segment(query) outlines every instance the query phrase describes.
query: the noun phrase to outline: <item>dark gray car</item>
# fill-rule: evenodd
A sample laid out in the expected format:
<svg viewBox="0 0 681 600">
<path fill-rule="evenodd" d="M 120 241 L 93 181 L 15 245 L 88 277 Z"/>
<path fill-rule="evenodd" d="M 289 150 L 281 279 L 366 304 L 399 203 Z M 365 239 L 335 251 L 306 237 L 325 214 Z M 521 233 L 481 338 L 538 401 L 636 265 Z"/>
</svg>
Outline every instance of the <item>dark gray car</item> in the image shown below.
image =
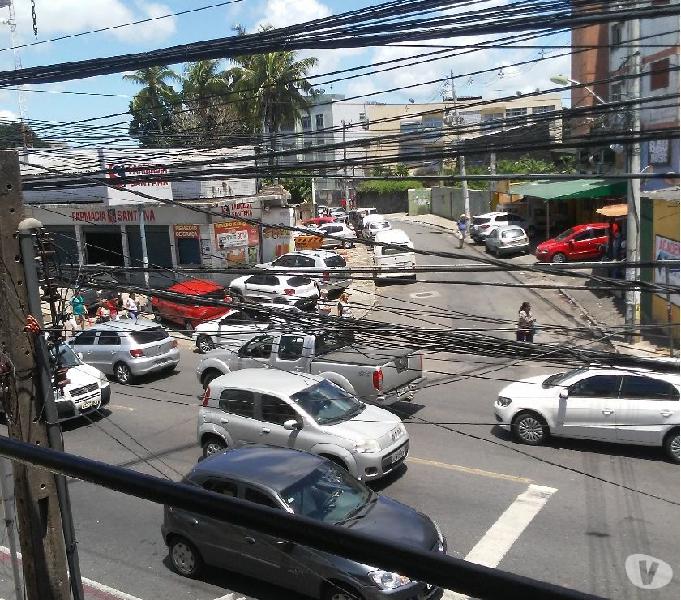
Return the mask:
<svg viewBox="0 0 681 600">
<path fill-rule="evenodd" d="M 208 490 L 355 530 L 394 542 L 436 552 L 446 552 L 446 543 L 437 525 L 427 516 L 386 496 L 377 494 L 327 459 L 300 451 L 264 446 L 248 446 L 209 457 L 195 466 L 183 481 Z M 165 506 L 162 531 L 174 569 L 183 576 L 196 577 L 204 564 L 224 568 L 260 579 L 321 600 L 430 599 L 439 595 L 439 588 L 410 580 L 406 577 L 260 533 L 182 510 Z"/>
</svg>

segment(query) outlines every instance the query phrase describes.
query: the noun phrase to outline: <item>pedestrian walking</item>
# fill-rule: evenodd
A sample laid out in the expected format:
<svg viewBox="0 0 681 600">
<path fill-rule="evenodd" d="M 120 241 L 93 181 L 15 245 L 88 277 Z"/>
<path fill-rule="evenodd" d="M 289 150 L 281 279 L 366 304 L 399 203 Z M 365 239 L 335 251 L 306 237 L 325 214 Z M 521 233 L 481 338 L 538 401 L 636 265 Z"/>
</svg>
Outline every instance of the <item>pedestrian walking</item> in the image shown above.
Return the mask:
<svg viewBox="0 0 681 600">
<path fill-rule="evenodd" d="M 531 311 L 531 307 L 529 302 L 523 302 L 520 307 L 518 315 L 518 321 L 516 335 L 516 340 L 519 341 L 528 342 L 532 343 L 534 336 L 536 320 Z"/>
<path fill-rule="evenodd" d="M 347 318 L 352 317 L 352 310 L 349 303 L 349 293 L 343 292 L 340 297 L 337 304 L 337 313 L 339 317 Z"/>
<path fill-rule="evenodd" d="M 120 301 L 119 295 L 114 297 L 109 299 L 105 301 L 107 309 L 109 310 L 110 320 L 118 320 L 118 317 Z"/>
<path fill-rule="evenodd" d="M 464 243 L 467 232 L 468 226 L 468 220 L 465 214 L 461 214 L 457 222 L 457 229 L 455 232 L 455 236 L 458 241 L 458 247 L 462 248 Z"/>
<path fill-rule="evenodd" d="M 127 312 L 130 319 L 137 320 L 139 312 L 139 310 L 135 295 L 134 293 L 130 293 L 128 297 L 125 301 L 125 308 Z"/>
<path fill-rule="evenodd" d="M 84 329 L 86 324 L 87 308 L 83 297 L 78 289 L 76 289 L 73 296 L 70 301 L 70 303 L 75 321 L 80 329 Z"/>
</svg>

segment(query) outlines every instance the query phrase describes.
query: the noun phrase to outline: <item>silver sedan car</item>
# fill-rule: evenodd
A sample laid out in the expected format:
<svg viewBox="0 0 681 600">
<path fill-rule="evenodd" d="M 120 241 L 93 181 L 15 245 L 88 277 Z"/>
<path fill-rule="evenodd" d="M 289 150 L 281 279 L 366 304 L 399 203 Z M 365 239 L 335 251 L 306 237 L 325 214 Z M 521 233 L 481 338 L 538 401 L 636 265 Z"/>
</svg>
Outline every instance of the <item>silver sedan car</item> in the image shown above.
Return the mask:
<svg viewBox="0 0 681 600">
<path fill-rule="evenodd" d="M 520 226 L 509 226 L 499 227 L 493 230 L 485 239 L 486 251 L 498 257 L 504 254 L 521 253 L 525 253 L 529 252 L 529 240 L 527 234 Z"/>
<path fill-rule="evenodd" d="M 320 376 L 274 370 L 244 369 L 221 376 L 211 381 L 205 392 L 198 419 L 198 440 L 205 456 L 253 443 L 292 448 L 324 456 L 348 470 L 355 477 L 362 480 L 372 480 L 385 476 L 404 462 L 409 449 L 409 436 L 400 418 L 385 409 L 364 403 L 341 388 Z"/>
</svg>

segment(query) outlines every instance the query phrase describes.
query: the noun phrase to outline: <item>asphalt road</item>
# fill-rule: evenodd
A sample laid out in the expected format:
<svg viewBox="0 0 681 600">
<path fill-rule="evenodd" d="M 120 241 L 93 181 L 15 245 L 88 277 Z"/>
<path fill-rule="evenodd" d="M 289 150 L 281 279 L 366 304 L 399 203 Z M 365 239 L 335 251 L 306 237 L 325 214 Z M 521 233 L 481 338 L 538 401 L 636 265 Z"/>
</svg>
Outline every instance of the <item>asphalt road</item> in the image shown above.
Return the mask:
<svg viewBox="0 0 681 600">
<path fill-rule="evenodd" d="M 374 487 L 434 517 L 449 540 L 449 553 L 520 574 L 612 598 L 633 599 L 670 599 L 679 597 L 679 468 L 667 462 L 658 450 L 566 440 L 535 448 L 517 445 L 493 425 L 492 402 L 506 381 L 553 371 L 545 365 L 462 355 L 430 355 L 423 361 L 429 376 L 413 402 L 393 406 L 406 422 L 412 440 L 410 457 L 402 470 Z M 88 598 L 231 600 L 247 597 L 268 600 L 293 597 L 289 592 L 226 572 L 210 571 L 200 580 L 186 580 L 171 571 L 160 532 L 162 507 L 74 480 L 70 484 L 83 574 L 89 579 Z M 200 388 L 193 373 L 200 356 L 182 342 L 180 370 L 170 375 L 146 379 L 128 387 L 114 384 L 110 410 L 88 422 L 72 422 L 64 428 L 67 451 L 177 480 L 195 464 L 200 454 L 195 434 Z M 389 284 L 377 288 L 378 303 L 372 318 L 430 326 L 507 329 L 490 333 L 509 338 L 513 335 L 508 324 L 489 323 L 479 317 L 513 320 L 522 301 L 529 300 L 541 325 L 575 325 L 554 308 L 556 297 L 548 304 L 526 288 L 453 285 L 456 280 L 516 282 L 506 274 L 472 274 L 428 275 L 441 283 Z M 673 582 L 656 592 L 634 587 L 625 574 L 625 559 L 631 554 L 647 554 L 668 562 L 674 570 Z M 419 249 L 455 250 L 450 236 L 422 226 L 401 224 Z M 536 341 L 575 344 L 591 344 L 567 329 L 561 337 L 541 332 Z M 13 598 L 9 563 L 0 560 L 0 598 Z M 422 265 L 453 261 L 419 257 Z M 479 256 L 478 249 L 466 249 L 471 256 Z"/>
</svg>

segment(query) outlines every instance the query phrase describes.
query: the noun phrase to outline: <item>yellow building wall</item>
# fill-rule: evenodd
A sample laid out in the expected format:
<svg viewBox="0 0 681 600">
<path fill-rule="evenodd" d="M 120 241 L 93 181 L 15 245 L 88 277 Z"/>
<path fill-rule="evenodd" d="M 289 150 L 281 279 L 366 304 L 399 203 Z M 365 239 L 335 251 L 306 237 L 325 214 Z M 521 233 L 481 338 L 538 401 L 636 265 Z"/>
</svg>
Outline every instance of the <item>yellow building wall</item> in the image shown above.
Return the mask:
<svg viewBox="0 0 681 600">
<path fill-rule="evenodd" d="M 653 200 L 653 246 L 655 242 L 655 236 L 661 236 L 676 241 L 680 241 L 680 226 L 679 222 L 680 214 L 678 202 L 671 202 L 663 200 Z M 655 294 L 652 300 L 652 312 L 654 322 L 663 323 L 667 322 L 667 314 L 668 308 L 666 299 Z M 672 303 L 672 310 L 671 319 L 672 323 L 679 323 L 679 306 Z M 679 327 L 674 329 L 675 340 L 679 341 Z"/>
</svg>

